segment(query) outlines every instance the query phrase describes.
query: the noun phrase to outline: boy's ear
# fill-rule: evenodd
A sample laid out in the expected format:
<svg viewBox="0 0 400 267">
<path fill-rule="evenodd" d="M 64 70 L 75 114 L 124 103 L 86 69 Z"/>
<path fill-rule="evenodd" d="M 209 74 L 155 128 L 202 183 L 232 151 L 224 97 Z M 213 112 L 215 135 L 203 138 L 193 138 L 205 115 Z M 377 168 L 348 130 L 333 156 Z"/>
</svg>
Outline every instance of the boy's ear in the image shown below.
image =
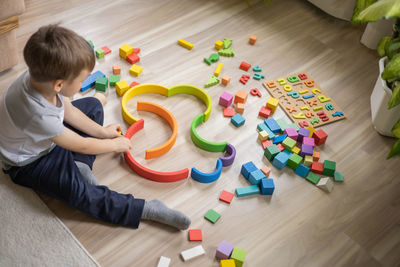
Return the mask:
<svg viewBox="0 0 400 267">
<path fill-rule="evenodd" d="M 54 80 L 53 83 L 53 88 L 55 92 L 59 93 L 61 90 L 63 86 L 64 82 L 64 80 L 58 79 L 59 80 Z"/>
</svg>

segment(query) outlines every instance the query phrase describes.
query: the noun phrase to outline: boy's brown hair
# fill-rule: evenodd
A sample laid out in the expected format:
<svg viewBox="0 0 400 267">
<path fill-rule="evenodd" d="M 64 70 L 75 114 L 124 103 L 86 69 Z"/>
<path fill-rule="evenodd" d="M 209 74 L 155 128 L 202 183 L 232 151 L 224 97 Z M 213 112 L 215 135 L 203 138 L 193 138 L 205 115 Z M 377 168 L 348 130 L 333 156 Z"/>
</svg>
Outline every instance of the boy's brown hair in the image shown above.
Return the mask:
<svg viewBox="0 0 400 267">
<path fill-rule="evenodd" d="M 38 82 L 45 82 L 60 79 L 67 80 L 71 80 L 77 77 L 83 69 L 92 70 L 95 64 L 95 59 L 94 52 L 89 43 L 85 39 L 69 29 L 56 25 L 49 25 L 42 27 L 30 37 L 24 49 L 24 58 L 28 66 L 31 77 Z"/>
</svg>

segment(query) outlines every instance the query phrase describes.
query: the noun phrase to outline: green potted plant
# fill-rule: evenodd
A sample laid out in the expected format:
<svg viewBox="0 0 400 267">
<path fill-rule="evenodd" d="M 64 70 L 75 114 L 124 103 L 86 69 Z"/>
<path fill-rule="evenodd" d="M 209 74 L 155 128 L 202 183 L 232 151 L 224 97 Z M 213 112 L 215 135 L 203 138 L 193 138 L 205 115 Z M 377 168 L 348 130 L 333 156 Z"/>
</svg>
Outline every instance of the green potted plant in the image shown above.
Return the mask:
<svg viewBox="0 0 400 267">
<path fill-rule="evenodd" d="M 380 73 L 371 96 L 371 104 L 372 122 L 376 130 L 383 135 L 393 136 L 399 138 L 387 156 L 387 158 L 400 155 L 400 62 L 400 0 L 357 0 L 352 19 L 352 23 L 361 23 L 374 22 L 381 19 L 387 19 L 394 18 L 393 32 L 392 36 L 386 36 L 382 38 L 377 47 L 377 52 L 381 58 L 379 62 Z"/>
</svg>

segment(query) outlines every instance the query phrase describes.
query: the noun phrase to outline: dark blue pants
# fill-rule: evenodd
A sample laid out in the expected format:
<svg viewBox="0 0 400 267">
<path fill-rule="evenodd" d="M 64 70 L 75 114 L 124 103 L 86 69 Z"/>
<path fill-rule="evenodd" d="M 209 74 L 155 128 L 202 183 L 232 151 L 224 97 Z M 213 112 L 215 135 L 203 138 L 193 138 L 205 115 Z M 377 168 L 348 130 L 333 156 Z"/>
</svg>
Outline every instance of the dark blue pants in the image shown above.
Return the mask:
<svg viewBox="0 0 400 267">
<path fill-rule="evenodd" d="M 57 145 L 50 153 L 27 165 L 20 167 L 13 167 L 7 171 L 14 183 L 39 191 L 49 196 L 57 199 L 75 208 L 91 215 L 96 218 L 115 224 L 138 228 L 144 205 L 144 199 L 136 199 L 130 194 L 121 194 L 111 190 L 105 186 L 95 186 L 86 182 L 75 163 L 76 160 L 87 164 L 91 169 L 96 155 L 87 155 L 69 151 Z M 95 98 L 89 97 L 73 101 L 72 104 L 79 109 L 94 121 L 101 125 L 103 124 L 103 108 L 100 102 Z M 65 125 L 81 135 L 87 137 L 87 135 L 75 129 L 68 125 Z"/>
</svg>

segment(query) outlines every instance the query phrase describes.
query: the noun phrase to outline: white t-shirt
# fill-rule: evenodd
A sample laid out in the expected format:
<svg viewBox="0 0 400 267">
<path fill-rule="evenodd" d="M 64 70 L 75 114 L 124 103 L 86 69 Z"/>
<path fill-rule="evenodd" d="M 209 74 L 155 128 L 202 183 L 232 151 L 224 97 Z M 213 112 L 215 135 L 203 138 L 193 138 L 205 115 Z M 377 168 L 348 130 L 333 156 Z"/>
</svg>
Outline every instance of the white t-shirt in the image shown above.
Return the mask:
<svg viewBox="0 0 400 267">
<path fill-rule="evenodd" d="M 13 82 L 4 94 L 0 102 L 0 158 L 6 169 L 10 166 L 22 166 L 30 163 L 51 151 L 55 145 L 50 139 L 61 134 L 64 129 L 63 121 L 64 119 L 64 103 L 62 95 L 57 95 L 57 107 L 50 103 L 34 88 L 30 82 L 30 76 L 28 70 Z"/>
</svg>

